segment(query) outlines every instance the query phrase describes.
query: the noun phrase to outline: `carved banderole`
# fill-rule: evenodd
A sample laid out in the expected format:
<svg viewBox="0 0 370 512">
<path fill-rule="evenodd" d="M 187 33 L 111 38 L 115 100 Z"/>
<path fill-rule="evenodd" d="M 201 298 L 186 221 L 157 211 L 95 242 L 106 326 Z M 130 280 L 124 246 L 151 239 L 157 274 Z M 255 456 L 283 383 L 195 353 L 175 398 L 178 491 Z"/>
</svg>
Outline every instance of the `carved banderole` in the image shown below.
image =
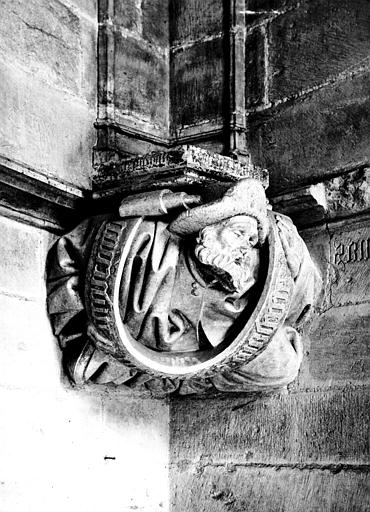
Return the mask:
<svg viewBox="0 0 370 512">
<path fill-rule="evenodd" d="M 153 217 L 165 215 L 174 210 L 187 210 L 189 207 L 201 204 L 202 201 L 200 196 L 196 195 L 189 195 L 185 192 L 173 192 L 168 189 L 165 189 L 156 191 L 137 194 L 131 196 L 123 199 L 119 208 L 119 213 L 121 217 L 136 217 L 140 216 Z"/>
</svg>

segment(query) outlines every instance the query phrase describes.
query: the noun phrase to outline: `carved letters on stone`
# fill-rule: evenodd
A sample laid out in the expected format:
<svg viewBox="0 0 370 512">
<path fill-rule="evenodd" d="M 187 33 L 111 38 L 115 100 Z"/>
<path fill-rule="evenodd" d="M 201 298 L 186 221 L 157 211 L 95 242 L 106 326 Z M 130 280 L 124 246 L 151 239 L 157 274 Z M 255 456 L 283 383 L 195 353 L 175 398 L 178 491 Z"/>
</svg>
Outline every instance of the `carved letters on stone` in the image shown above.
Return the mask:
<svg viewBox="0 0 370 512">
<path fill-rule="evenodd" d="M 247 165 L 240 174 L 241 178 L 222 195 L 206 202 L 198 195 L 164 189 L 132 195 L 123 199 L 118 212 L 86 220 L 73 231 L 60 239 L 50 251 L 48 265 L 48 308 L 53 327 L 64 353 L 64 366 L 71 379 L 78 384 L 87 381 L 121 384 L 131 388 L 145 388 L 156 394 L 179 393 L 184 394 L 211 391 L 253 391 L 280 387 L 292 381 L 297 374 L 302 355 L 299 330 L 316 298 L 320 285 L 320 278 L 305 245 L 289 218 L 273 213 L 269 208 L 261 182 Z M 203 160 L 217 167 L 218 159 Z"/>
<path fill-rule="evenodd" d="M 339 243 L 335 248 L 336 252 L 334 257 L 336 265 L 342 264 L 353 263 L 363 261 L 367 261 L 370 257 L 370 238 L 349 241 L 347 244 Z"/>
<path fill-rule="evenodd" d="M 368 301 L 370 297 L 370 247 L 369 230 L 367 225 L 353 224 L 348 223 L 345 227 L 340 229 L 340 232 L 334 232 L 331 242 L 332 259 L 331 272 L 331 304 L 337 306 L 341 306 Z"/>
</svg>

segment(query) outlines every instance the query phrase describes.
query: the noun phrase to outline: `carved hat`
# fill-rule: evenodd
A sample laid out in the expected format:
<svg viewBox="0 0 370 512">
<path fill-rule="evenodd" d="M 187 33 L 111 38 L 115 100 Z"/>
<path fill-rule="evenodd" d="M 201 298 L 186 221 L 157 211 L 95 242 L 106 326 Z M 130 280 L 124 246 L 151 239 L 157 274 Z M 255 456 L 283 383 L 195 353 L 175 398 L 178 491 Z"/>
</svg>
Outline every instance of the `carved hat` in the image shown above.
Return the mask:
<svg viewBox="0 0 370 512">
<path fill-rule="evenodd" d="M 188 236 L 196 233 L 208 225 L 214 224 L 238 215 L 247 215 L 256 219 L 258 224 L 259 242 L 261 244 L 265 241 L 269 228 L 269 223 L 267 213 L 267 202 L 263 186 L 257 179 L 246 178 L 239 181 L 226 191 L 223 197 L 215 201 L 192 208 L 182 213 L 170 224 L 169 229 L 171 232 L 179 236 Z"/>
</svg>

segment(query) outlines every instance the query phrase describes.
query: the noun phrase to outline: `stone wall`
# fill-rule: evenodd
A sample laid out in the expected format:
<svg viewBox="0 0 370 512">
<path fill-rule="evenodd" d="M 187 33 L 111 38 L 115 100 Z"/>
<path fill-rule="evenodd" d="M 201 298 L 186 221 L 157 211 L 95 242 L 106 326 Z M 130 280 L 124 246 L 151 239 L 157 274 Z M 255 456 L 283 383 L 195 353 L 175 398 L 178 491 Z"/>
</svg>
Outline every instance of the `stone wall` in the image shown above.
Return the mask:
<svg viewBox="0 0 370 512">
<path fill-rule="evenodd" d="M 128 154 L 144 154 L 167 145 L 169 122 L 169 41 L 168 4 L 160 0 L 104 0 L 99 3 L 99 41 L 98 64 L 99 74 L 98 111 L 98 141 L 94 159 L 97 165 L 102 161 Z"/>
<path fill-rule="evenodd" d="M 318 223 L 313 208 L 306 208 L 301 233 L 321 270 L 325 291 L 306 335 L 304 361 L 297 381 L 281 394 L 261 397 L 247 395 L 173 399 L 170 406 L 171 505 L 176 512 L 201 511 L 309 512 L 313 511 L 364 512 L 369 509 L 369 377 L 370 361 L 369 328 L 370 235 L 369 230 L 369 97 L 368 78 L 370 57 L 369 24 L 370 11 L 368 1 L 321 1 L 242 0 L 234 2 L 240 12 L 245 12 L 245 54 L 246 58 L 245 95 L 248 147 L 255 162 L 269 168 L 271 186 L 269 192 L 271 196 L 292 192 L 291 199 L 300 187 L 321 182 L 327 209 L 320 226 L 303 228 L 303 224 Z"/>
<path fill-rule="evenodd" d="M 170 131 L 175 140 L 183 141 L 189 139 L 203 142 L 214 138 L 214 133 L 219 140 L 222 136 L 224 117 L 225 88 L 227 81 L 224 53 L 224 13 L 223 2 L 191 0 L 170 0 L 170 96 L 171 126 Z"/>
<path fill-rule="evenodd" d="M 298 2 L 281 0 L 261 1 L 246 0 L 244 8 L 251 13 L 246 15 L 247 33 L 246 43 L 254 58 L 248 58 L 246 96 L 251 98 L 247 111 L 247 121 L 249 129 L 248 144 L 255 162 L 270 169 L 270 194 L 280 193 L 301 184 L 311 183 L 369 161 L 370 136 L 369 101 L 370 44 L 369 35 L 370 10 L 367 0 L 324 1 L 320 0 Z M 260 14 L 253 15 L 254 10 Z"/>
<path fill-rule="evenodd" d="M 83 2 L 32 0 L 26 2 L 4 0 L 1 7 L 0 30 L 0 110 L 2 121 L 0 129 L 1 144 L 0 155 L 16 160 L 48 175 L 84 188 L 89 188 L 91 171 L 91 148 L 96 140 L 93 125 L 96 118 L 96 35 L 97 29 L 95 0 L 87 0 Z"/>
</svg>

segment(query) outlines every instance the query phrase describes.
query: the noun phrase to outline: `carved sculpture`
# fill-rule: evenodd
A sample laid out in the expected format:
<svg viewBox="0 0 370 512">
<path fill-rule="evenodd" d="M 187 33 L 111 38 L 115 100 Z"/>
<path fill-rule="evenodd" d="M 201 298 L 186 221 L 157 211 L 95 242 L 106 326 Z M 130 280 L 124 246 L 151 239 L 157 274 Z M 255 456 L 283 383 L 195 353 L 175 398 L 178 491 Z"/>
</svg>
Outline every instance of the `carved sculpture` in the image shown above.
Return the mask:
<svg viewBox="0 0 370 512">
<path fill-rule="evenodd" d="M 75 384 L 90 380 L 100 383 L 111 382 L 133 388 L 143 387 L 158 395 L 176 392 L 183 394 L 211 391 L 253 391 L 279 387 L 288 384 L 296 377 L 303 356 L 299 330 L 316 298 L 320 287 L 320 278 L 306 247 L 289 218 L 270 211 L 261 181 L 245 177 L 229 187 L 221 197 L 205 203 L 200 196 L 165 189 L 132 195 L 123 199 L 117 213 L 88 219 L 70 233 L 60 238 L 50 252 L 48 263 L 48 312 L 64 353 L 64 368 Z"/>
</svg>

